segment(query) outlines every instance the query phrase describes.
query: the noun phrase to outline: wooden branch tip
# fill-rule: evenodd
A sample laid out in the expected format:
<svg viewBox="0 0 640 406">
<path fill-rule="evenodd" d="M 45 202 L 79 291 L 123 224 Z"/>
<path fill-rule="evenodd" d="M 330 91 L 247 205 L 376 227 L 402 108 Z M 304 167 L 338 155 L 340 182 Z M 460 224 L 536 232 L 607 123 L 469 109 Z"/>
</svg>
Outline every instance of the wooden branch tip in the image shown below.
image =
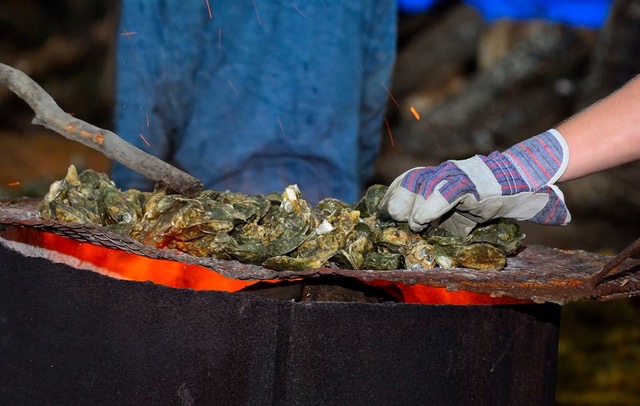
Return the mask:
<svg viewBox="0 0 640 406">
<path fill-rule="evenodd" d="M 72 116 L 62 110 L 48 93 L 27 75 L 21 71 L 5 64 L 0 63 L 0 82 L 29 105 L 36 115 L 31 123 L 43 126 L 58 133 L 66 138 L 80 143 L 98 151 L 110 158 L 152 180 L 166 184 L 170 189 L 188 196 L 192 197 L 204 188 L 201 181 L 160 159 L 136 147 L 112 132 L 99 128 Z"/>
</svg>

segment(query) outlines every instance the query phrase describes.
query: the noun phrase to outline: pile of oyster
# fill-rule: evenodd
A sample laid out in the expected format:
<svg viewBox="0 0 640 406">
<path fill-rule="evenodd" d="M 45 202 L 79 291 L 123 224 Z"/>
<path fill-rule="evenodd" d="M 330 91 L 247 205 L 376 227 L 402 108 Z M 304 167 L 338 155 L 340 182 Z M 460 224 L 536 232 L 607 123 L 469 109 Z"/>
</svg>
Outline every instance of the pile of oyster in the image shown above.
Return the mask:
<svg viewBox="0 0 640 406">
<path fill-rule="evenodd" d="M 282 194 L 254 195 L 206 190 L 193 198 L 171 193 L 159 185 L 153 193 L 134 190 L 120 191 L 107 175 L 89 169 L 79 173 L 72 164 L 63 180 L 55 181 L 38 207 L 39 215 L 45 219 L 77 223 L 91 223 L 157 248 L 172 248 L 197 256 L 239 261 L 276 270 L 299 270 L 332 266 L 348 269 L 376 269 L 380 270 L 446 268 L 460 267 L 484 270 L 499 270 L 505 267 L 507 257 L 519 248 L 524 237 L 515 222 L 505 219 L 477 226 L 468 237 L 459 237 L 437 227 L 431 227 L 421 233 L 413 233 L 406 223 L 397 223 L 377 208 L 387 188 L 381 185 L 371 186 L 358 204 L 350 205 L 333 198 L 323 199 L 314 208 L 302 198 L 297 185 L 288 186 Z"/>
</svg>

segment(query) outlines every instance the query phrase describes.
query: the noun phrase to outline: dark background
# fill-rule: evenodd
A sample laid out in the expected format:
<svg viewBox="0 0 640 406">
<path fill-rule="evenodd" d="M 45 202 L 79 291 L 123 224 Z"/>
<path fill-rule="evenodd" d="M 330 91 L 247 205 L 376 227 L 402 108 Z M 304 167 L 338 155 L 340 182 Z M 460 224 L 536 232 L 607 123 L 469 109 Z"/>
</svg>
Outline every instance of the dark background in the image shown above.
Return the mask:
<svg viewBox="0 0 640 406">
<path fill-rule="evenodd" d="M 374 181 L 387 184 L 406 169 L 504 148 L 549 128 L 621 85 L 640 71 L 640 1 L 615 1 L 608 21 L 601 30 L 590 30 L 540 21 L 504 21 L 487 25 L 473 9 L 453 1 L 421 15 L 399 15 L 398 56 L 391 92 L 396 102 L 390 101 L 387 117 L 390 132 L 383 128 L 384 141 Z M 20 69 L 37 81 L 66 112 L 100 127 L 112 130 L 114 42 L 118 10 L 116 1 L 88 0 L 35 1 L 5 0 L 0 5 L 0 61 Z M 608 303 L 579 302 L 564 307 L 560 345 L 558 403 L 562 405 L 640 405 L 640 307 L 635 300 L 619 300 Z M 640 164 L 634 163 L 561 185 L 574 220 L 567 227 L 549 227 L 521 224 L 527 235 L 526 243 L 614 254 L 640 236 L 639 194 Z M 33 113 L 25 103 L 5 89 L 0 89 L 0 196 L 43 196 L 51 182 L 64 176 L 68 164 L 108 172 L 109 161 L 96 152 L 30 123 Z M 421 115 L 419 122 L 409 110 L 413 106 Z"/>
</svg>

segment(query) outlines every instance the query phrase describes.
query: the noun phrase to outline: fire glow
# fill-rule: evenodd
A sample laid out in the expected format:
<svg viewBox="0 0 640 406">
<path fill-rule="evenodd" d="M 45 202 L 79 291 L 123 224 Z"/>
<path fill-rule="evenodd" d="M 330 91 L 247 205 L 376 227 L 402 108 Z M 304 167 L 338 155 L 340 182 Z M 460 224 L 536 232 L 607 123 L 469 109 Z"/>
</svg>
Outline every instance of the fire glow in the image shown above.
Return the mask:
<svg viewBox="0 0 640 406">
<path fill-rule="evenodd" d="M 150 258 L 124 251 L 96 245 L 49 233 L 26 228 L 21 228 L 11 233 L 4 232 L 2 236 L 7 239 L 43 249 L 50 252 L 77 259 L 79 263 L 91 264 L 92 270 L 108 276 L 131 281 L 150 282 L 176 288 L 185 288 L 197 290 L 218 290 L 236 292 L 259 281 L 244 281 L 225 277 L 220 274 L 205 267 L 168 260 Z M 56 260 L 55 255 L 50 255 L 51 259 L 57 262 L 65 262 Z"/>
<path fill-rule="evenodd" d="M 227 277 L 209 268 L 176 261 L 150 258 L 121 250 L 101 246 L 29 228 L 12 227 L 1 232 L 4 241 L 25 245 L 47 253 L 47 255 L 30 255 L 40 256 L 78 268 L 93 271 L 109 277 L 131 281 L 155 283 L 173 288 L 199 290 L 210 290 L 232 292 L 237 292 L 258 282 L 282 282 L 278 280 L 241 280 Z M 464 291 L 450 292 L 445 289 L 423 285 L 408 285 L 383 280 L 363 281 L 369 285 L 384 288 L 400 302 L 423 304 L 478 305 L 515 304 L 529 302 L 507 297 L 494 298 L 488 295 Z"/>
</svg>

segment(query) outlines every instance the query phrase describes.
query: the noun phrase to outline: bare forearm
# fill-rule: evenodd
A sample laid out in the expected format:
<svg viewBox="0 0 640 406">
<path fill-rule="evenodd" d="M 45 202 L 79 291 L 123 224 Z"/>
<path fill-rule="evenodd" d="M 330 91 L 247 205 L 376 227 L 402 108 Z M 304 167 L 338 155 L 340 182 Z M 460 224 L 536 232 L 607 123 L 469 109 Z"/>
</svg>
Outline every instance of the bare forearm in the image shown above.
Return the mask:
<svg viewBox="0 0 640 406">
<path fill-rule="evenodd" d="M 566 181 L 578 178 L 586 175 L 640 159 L 640 76 L 633 79 L 620 89 L 559 125 L 557 129 L 564 137 L 569 147 L 569 162 L 566 171 L 558 181 Z"/>
</svg>

